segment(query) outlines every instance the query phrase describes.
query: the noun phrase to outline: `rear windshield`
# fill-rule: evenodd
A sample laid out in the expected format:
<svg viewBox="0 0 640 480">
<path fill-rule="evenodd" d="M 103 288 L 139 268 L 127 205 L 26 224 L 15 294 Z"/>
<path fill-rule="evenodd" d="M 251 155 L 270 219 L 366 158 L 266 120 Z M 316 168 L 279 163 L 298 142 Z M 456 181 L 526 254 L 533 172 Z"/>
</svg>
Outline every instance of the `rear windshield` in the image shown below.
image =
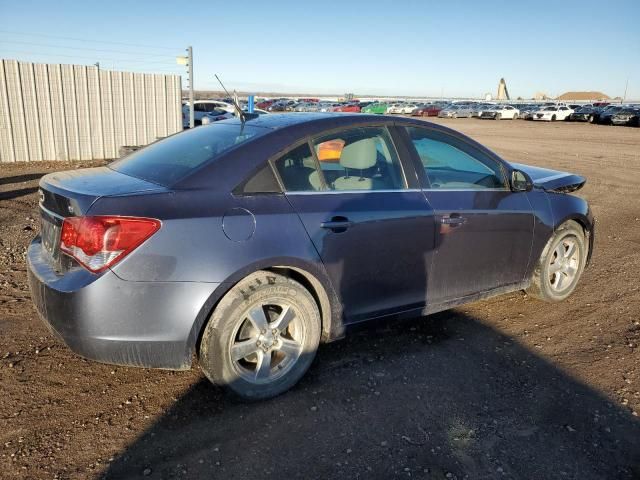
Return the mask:
<svg viewBox="0 0 640 480">
<path fill-rule="evenodd" d="M 165 186 L 172 185 L 206 163 L 219 157 L 225 152 L 240 144 L 244 143 L 270 131 L 264 128 L 238 124 L 217 124 L 200 127 L 174 135 L 170 137 L 152 144 L 110 164 L 109 168 L 125 174 Z"/>
</svg>

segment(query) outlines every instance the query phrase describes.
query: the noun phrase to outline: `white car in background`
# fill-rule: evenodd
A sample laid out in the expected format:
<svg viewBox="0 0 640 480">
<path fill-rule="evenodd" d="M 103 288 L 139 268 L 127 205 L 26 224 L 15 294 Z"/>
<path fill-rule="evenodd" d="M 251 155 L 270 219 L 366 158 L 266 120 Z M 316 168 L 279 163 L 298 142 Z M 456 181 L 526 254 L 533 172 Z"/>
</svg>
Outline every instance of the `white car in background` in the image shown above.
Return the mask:
<svg viewBox="0 0 640 480">
<path fill-rule="evenodd" d="M 386 112 L 388 114 L 398 114 L 402 113 L 402 110 L 403 104 L 399 103 L 393 103 L 388 106 Z"/>
<path fill-rule="evenodd" d="M 410 114 L 417 106 L 413 103 L 394 103 L 389 106 L 386 113 L 391 114 Z"/>
<path fill-rule="evenodd" d="M 194 114 L 195 126 L 201 125 L 203 117 L 207 114 L 221 110 L 226 112 L 233 113 L 235 108 L 229 103 L 216 100 L 196 100 L 194 103 Z M 182 106 L 182 112 L 183 128 L 189 128 L 190 118 L 190 105 L 188 102 L 184 102 Z"/>
<path fill-rule="evenodd" d="M 506 119 L 517 119 L 519 115 L 519 110 L 511 105 L 496 105 L 486 110 L 484 110 L 479 114 L 479 118 L 486 119 L 493 119 L 497 120 Z"/>
<path fill-rule="evenodd" d="M 405 103 L 402 107 L 401 112 L 399 113 L 406 114 L 410 114 L 420 105 L 418 105 L 414 103 Z"/>
<path fill-rule="evenodd" d="M 532 119 L 538 121 L 555 121 L 566 120 L 574 111 L 574 110 L 564 105 L 557 105 L 553 106 L 547 106 L 533 113 Z"/>
</svg>

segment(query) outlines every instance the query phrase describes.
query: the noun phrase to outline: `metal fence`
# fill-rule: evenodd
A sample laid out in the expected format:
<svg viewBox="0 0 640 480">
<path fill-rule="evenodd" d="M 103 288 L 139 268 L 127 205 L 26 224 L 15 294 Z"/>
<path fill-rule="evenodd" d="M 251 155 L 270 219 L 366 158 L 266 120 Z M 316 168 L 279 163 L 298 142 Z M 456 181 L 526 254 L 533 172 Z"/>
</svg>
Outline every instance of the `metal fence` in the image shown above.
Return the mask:
<svg viewBox="0 0 640 480">
<path fill-rule="evenodd" d="M 176 75 L 147 74 L 101 70 L 93 66 L 30 63 L 11 60 L 0 60 L 0 162 L 55 160 L 91 160 L 117 157 L 119 147 L 126 145 L 144 145 L 182 130 L 181 97 L 181 77 Z"/>
</svg>

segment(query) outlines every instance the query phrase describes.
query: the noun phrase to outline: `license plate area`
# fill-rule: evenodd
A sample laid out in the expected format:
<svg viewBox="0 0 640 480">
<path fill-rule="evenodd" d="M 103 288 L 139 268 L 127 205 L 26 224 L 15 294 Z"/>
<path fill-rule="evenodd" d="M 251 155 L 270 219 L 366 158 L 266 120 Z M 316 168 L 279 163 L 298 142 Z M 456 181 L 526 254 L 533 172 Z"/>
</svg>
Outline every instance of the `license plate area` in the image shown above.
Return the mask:
<svg viewBox="0 0 640 480">
<path fill-rule="evenodd" d="M 51 258 L 53 264 L 57 264 L 60 256 L 60 237 L 62 220 L 42 209 L 41 220 L 41 236 L 43 248 Z"/>
</svg>

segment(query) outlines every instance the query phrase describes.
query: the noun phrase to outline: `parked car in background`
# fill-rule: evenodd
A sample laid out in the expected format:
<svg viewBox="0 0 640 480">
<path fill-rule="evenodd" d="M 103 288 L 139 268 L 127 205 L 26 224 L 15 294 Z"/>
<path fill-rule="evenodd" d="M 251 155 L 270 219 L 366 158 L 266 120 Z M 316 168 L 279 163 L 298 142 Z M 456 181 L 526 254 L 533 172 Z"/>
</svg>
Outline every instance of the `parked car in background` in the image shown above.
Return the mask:
<svg viewBox="0 0 640 480">
<path fill-rule="evenodd" d="M 265 100 L 256 104 L 257 107 L 265 110 L 269 108 L 274 102 L 275 104 L 275 100 Z"/>
<path fill-rule="evenodd" d="M 387 103 L 377 102 L 378 103 L 373 103 L 369 105 L 362 109 L 361 110 L 362 113 L 373 114 L 385 114 L 387 111 L 388 105 Z"/>
<path fill-rule="evenodd" d="M 439 118 L 463 118 L 471 116 L 471 107 L 467 105 L 450 105 L 439 112 L 438 115 Z"/>
<path fill-rule="evenodd" d="M 636 107 L 624 108 L 620 111 L 614 114 L 611 118 L 611 123 L 614 125 L 619 125 L 640 127 L 640 107 Z"/>
<path fill-rule="evenodd" d="M 286 102 L 278 101 L 270 105 L 267 109 L 267 111 L 272 112 L 283 112 L 287 110 L 287 106 L 288 106 Z"/>
<path fill-rule="evenodd" d="M 438 116 L 438 113 L 442 110 L 441 106 L 434 104 L 426 104 L 426 105 L 414 109 L 411 113 L 412 116 L 427 116 L 425 117 L 434 116 Z"/>
<path fill-rule="evenodd" d="M 471 117 L 479 117 L 482 113 L 483 111 L 491 108 L 495 105 L 492 104 L 481 103 L 477 104 L 474 104 L 471 108 Z"/>
<path fill-rule="evenodd" d="M 393 103 L 388 106 L 386 113 L 389 114 L 398 114 L 402 113 L 403 105 L 402 103 Z"/>
<path fill-rule="evenodd" d="M 592 123 L 596 123 L 600 124 L 609 125 L 612 123 L 612 117 L 617 114 L 623 111 L 626 107 L 619 105 L 609 105 L 602 110 L 592 121 Z"/>
<path fill-rule="evenodd" d="M 216 109 L 215 111 L 209 112 L 202 116 L 200 121 L 201 125 L 206 125 L 214 122 L 228 119 L 234 117 L 234 113 L 232 113 L 222 110 Z"/>
<path fill-rule="evenodd" d="M 542 109 L 535 112 L 532 119 L 535 121 L 554 121 L 567 120 L 573 111 L 569 107 L 562 105 L 559 106 L 556 105 L 552 106 L 547 106 Z"/>
<path fill-rule="evenodd" d="M 389 113 L 409 114 L 416 108 L 419 106 L 415 103 L 409 102 L 404 102 L 406 103 L 399 104 L 399 106 L 395 108 L 394 112 Z"/>
<path fill-rule="evenodd" d="M 314 102 L 300 102 L 294 107 L 293 111 L 300 112 L 308 112 L 317 111 L 318 107 L 318 103 Z"/>
<path fill-rule="evenodd" d="M 41 234 L 32 241 L 26 255 L 31 298 L 45 323 L 77 354 L 103 363 L 184 370 L 197 364 L 211 381 L 246 399 L 264 399 L 283 393 L 297 383 L 311 365 L 320 343 L 342 338 L 349 327 L 383 316 L 422 316 L 495 295 L 524 290 L 532 296 L 552 303 L 566 299 L 575 290 L 593 249 L 593 218 L 587 201 L 569 193 L 581 188 L 586 179 L 574 174 L 508 162 L 470 138 L 450 129 L 410 118 L 294 113 L 262 116 L 246 121 L 226 120 L 170 136 L 106 166 L 47 174 L 40 181 Z M 319 161 L 316 153 L 330 143 L 328 161 Z"/>
<path fill-rule="evenodd" d="M 341 105 L 337 107 L 334 107 L 332 111 L 339 112 L 361 113 L 361 107 L 359 104 L 355 103 L 351 103 L 347 104 Z"/>
<path fill-rule="evenodd" d="M 321 112 L 329 112 L 333 111 L 333 109 L 342 105 L 341 103 L 333 102 L 321 102 L 318 106 L 318 111 Z"/>
<path fill-rule="evenodd" d="M 533 120 L 533 116 L 536 112 L 542 108 L 543 108 L 541 105 L 537 104 L 533 104 L 531 105 L 527 105 L 526 107 L 520 108 L 520 113 L 519 118 L 521 118 L 527 120 Z"/>
<path fill-rule="evenodd" d="M 588 122 L 591 118 L 595 111 L 599 113 L 600 109 L 599 107 L 594 107 L 592 104 L 587 106 L 582 106 L 577 109 L 570 115 L 569 120 L 574 121 L 581 121 Z"/>
<path fill-rule="evenodd" d="M 519 114 L 519 110 L 514 107 L 510 105 L 495 105 L 488 109 L 483 110 L 479 118 L 486 119 L 495 119 L 493 120 L 509 119 L 513 120 L 518 118 Z"/>
<path fill-rule="evenodd" d="M 221 110 L 232 113 L 235 109 L 233 105 L 226 102 L 215 100 L 196 100 L 194 103 L 194 123 L 196 127 L 202 124 L 202 118 L 209 113 Z M 190 120 L 190 105 L 187 101 L 182 104 L 182 114 L 183 128 L 189 128 Z"/>
</svg>

